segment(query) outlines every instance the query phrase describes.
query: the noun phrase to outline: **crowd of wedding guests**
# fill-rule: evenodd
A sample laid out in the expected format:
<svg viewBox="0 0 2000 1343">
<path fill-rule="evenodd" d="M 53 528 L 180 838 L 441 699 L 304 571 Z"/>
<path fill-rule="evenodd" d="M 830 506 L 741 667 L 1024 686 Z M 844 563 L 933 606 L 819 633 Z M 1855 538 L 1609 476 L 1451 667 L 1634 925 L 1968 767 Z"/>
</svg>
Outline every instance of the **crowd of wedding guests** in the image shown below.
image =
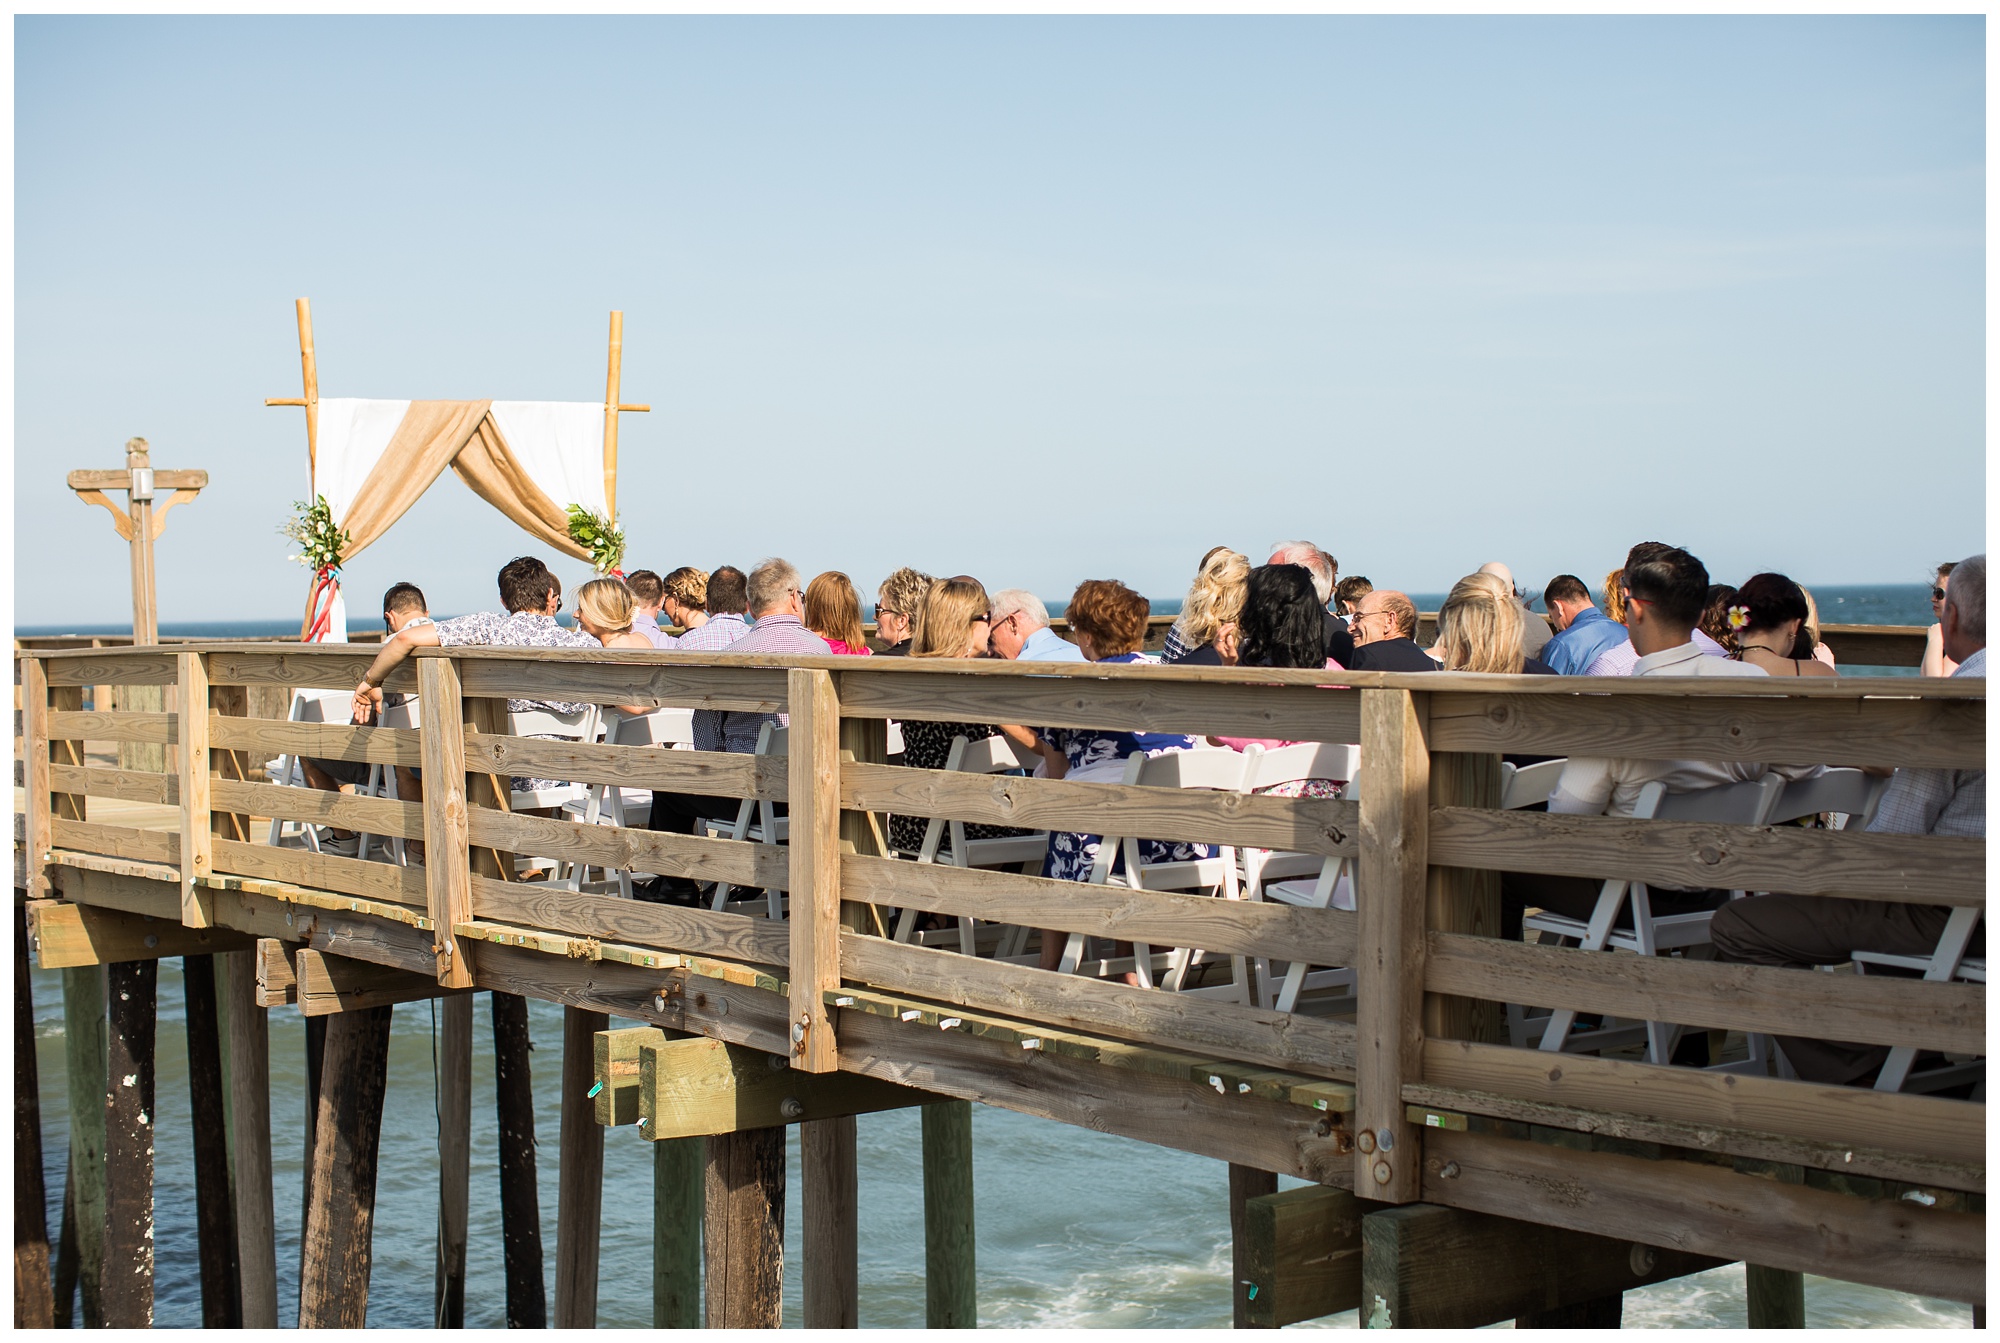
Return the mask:
<svg viewBox="0 0 2000 1343">
<path fill-rule="evenodd" d="M 1835 677 L 1811 594 L 1789 576 L 1765 572 L 1720 585 L 1685 548 L 1642 542 L 1595 589 L 1567 572 L 1545 583 L 1537 612 L 1504 563 L 1487 563 L 1452 586 L 1427 634 L 1408 594 L 1340 573 L 1334 557 L 1311 542 L 1277 543 L 1263 563 L 1223 545 L 1203 555 L 1161 653 L 1146 654 L 1150 601 L 1117 579 L 1088 579 L 1067 596 L 1067 638 L 1053 629 L 1045 600 L 1022 587 L 991 592 L 975 577 L 896 569 L 874 589 L 875 643 L 864 630 L 862 595 L 848 574 L 828 570 L 808 580 L 785 559 L 767 559 L 746 572 L 729 565 L 593 579 L 578 590 L 574 628 L 561 625 L 562 584 L 541 560 L 514 559 L 499 573 L 500 610 L 433 622 L 413 585 L 399 584 L 384 601 L 392 636 L 355 690 L 355 721 L 368 721 L 383 703 L 382 680 L 416 646 L 488 645 L 1125 664 L 1554 676 Z M 1929 955 L 1949 911 L 1916 905 L 1777 895 L 1730 901 L 1726 891 L 1651 887 L 1655 913 L 1714 910 L 1713 942 L 1720 959 L 1777 965 L 1840 964 L 1858 949 Z M 1005 737 L 1041 777 L 1116 781 L 1130 756 L 1196 748 L 1193 735 L 1000 724 L 907 722 L 901 764 L 942 769 L 955 739 Z M 1758 777 L 1768 769 L 1796 779 L 1821 768 L 1720 761 L 1570 758 L 1546 805 L 1551 813 L 1632 815 L 1642 788 L 1657 780 L 1672 794 Z M 1984 771 L 1898 770 L 1870 828 L 1885 833 L 1984 836 Z M 1984 555 L 1937 567 L 1926 675 L 1984 677 Z M 1504 874 L 1503 935 L 1519 936 L 1523 910 L 1541 907 L 1587 919 L 1599 895 L 1595 880 Z M 1886 1050 L 1804 1039 L 1780 1041 L 1802 1076 L 1834 1082 L 1866 1081 Z M 699 710 L 694 719 L 695 749 L 749 753 L 772 714 Z M 735 814 L 737 799 L 655 793 L 648 823 L 653 830 L 694 834 L 701 819 Z M 1075 881 L 1091 875 L 1101 836 L 1057 832 L 1050 839 L 1042 874 Z M 689 880 L 662 876 L 641 889 L 642 899 L 695 904 L 703 893 Z M 1145 862 L 1203 858 L 1208 845 L 1146 840 Z M 924 817 L 891 818 L 891 848 L 913 854 L 923 838 Z M 1330 796 L 1347 781 L 1315 778 L 1278 786 L 1292 796 Z M 327 762 L 312 762 L 316 786 L 337 786 L 340 776 Z M 1000 826 L 966 825 L 968 839 L 1023 834 Z M 580 705 L 517 700 L 509 708 L 572 711 Z M 1045 936 L 1043 964 L 1053 966 L 1063 939 Z M 1207 745 L 1246 750 L 1252 739 L 1211 738 Z M 516 788 L 552 787 L 552 781 L 516 780 Z"/>
</svg>

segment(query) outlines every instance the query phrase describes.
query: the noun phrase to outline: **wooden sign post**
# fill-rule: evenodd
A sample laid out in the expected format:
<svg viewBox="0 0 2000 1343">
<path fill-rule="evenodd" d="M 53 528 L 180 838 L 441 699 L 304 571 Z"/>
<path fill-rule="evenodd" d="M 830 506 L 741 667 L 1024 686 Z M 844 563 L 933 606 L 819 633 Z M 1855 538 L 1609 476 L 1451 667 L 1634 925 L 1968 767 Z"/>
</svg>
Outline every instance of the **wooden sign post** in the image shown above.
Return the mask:
<svg viewBox="0 0 2000 1343">
<path fill-rule="evenodd" d="M 134 437 L 126 442 L 127 466 L 125 470 L 78 470 L 68 473 L 67 484 L 84 502 L 101 506 L 112 514 L 118 534 L 130 543 L 133 596 L 133 637 L 135 646 L 158 644 L 157 598 L 152 546 L 163 530 L 168 509 L 191 500 L 209 483 L 206 470 L 157 471 L 151 467 L 147 439 Z M 119 490 L 128 492 L 128 506 L 122 509 L 108 498 L 106 492 Z"/>
</svg>

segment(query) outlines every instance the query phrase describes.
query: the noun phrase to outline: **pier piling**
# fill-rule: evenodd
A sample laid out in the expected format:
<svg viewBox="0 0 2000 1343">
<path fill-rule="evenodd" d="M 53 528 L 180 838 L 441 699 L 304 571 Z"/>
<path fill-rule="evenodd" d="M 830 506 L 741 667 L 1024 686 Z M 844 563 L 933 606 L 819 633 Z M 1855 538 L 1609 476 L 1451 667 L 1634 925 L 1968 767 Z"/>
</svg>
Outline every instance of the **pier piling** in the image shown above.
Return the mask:
<svg viewBox="0 0 2000 1343">
<path fill-rule="evenodd" d="M 948 1101 L 920 1107 L 926 1243 L 927 1326 L 931 1328 L 976 1328 L 977 1311 L 971 1104 L 965 1101 Z"/>
<path fill-rule="evenodd" d="M 118 1266 L 116 1272 L 105 1274 L 101 1285 L 104 1325 L 114 1328 L 149 1328 L 153 1318 L 154 1219 L 153 1194 L 157 961 L 112 962 L 108 967 L 108 1077 L 101 1105 L 105 1123 L 104 1226 L 102 1249 L 105 1263 Z"/>
<path fill-rule="evenodd" d="M 28 955 L 25 906 L 17 904 L 14 922 L 16 988 L 14 996 L 15 1222 L 15 1324 L 17 1328 L 52 1328 L 54 1299 L 51 1286 L 34 1017 Z"/>
<path fill-rule="evenodd" d="M 534 1123 L 526 1000 L 497 990 L 491 993 L 499 1148 L 500 1199 L 506 1286 L 506 1321 L 508 1328 L 544 1328 L 548 1325 L 535 1168 Z"/>
<path fill-rule="evenodd" d="M 210 955 L 184 955 L 182 965 L 196 1196 L 198 1254 L 200 1267 L 203 1327 L 234 1328 L 242 1324 L 235 1209 L 231 1198 L 227 1125 L 224 1119 L 224 1089 L 214 957 Z"/>
<path fill-rule="evenodd" d="M 857 1121 L 853 1114 L 804 1122 L 800 1124 L 803 1213 L 803 1303 L 805 1328 L 858 1328 L 858 1175 L 856 1155 Z"/>
<path fill-rule="evenodd" d="M 692 1329 L 701 1325 L 702 1234 L 706 1138 L 684 1137 L 653 1142 L 654 1186 L 653 1324 L 657 1328 Z"/>
<path fill-rule="evenodd" d="M 393 1007 L 386 1005 L 340 1013 L 329 1018 L 312 1175 L 313 1199 L 302 1255 L 299 1327 L 363 1328 L 366 1324 L 376 1173 Z"/>
<path fill-rule="evenodd" d="M 102 966 L 85 966 L 62 970 L 65 1028 L 65 1052 L 70 1120 L 69 1186 L 65 1198 L 67 1231 L 63 1241 L 72 1251 L 67 1268 L 59 1262 L 57 1280 L 74 1283 L 80 1300 L 81 1320 L 85 1328 L 103 1328 L 102 1279 L 105 1218 L 105 1099 L 108 1071 L 105 972 Z M 64 1296 L 58 1314 L 68 1315 L 68 1300 Z"/>
<path fill-rule="evenodd" d="M 1261 1327 L 1256 1323 L 1251 1290 L 1255 1283 L 1251 1267 L 1245 1220 L 1246 1206 L 1249 1200 L 1274 1194 L 1277 1190 L 1277 1174 L 1230 1162 L 1228 1166 L 1228 1191 L 1232 1252 L 1231 1290 L 1233 1302 L 1232 1323 L 1235 1328 Z"/>
<path fill-rule="evenodd" d="M 787 1127 L 775 1126 L 714 1135 L 708 1138 L 705 1189 L 704 1245 L 705 1273 L 705 1323 L 708 1328 L 776 1328 L 780 1326 Z"/>
<path fill-rule="evenodd" d="M 439 1211 L 437 1257 L 434 1290 L 434 1325 L 438 1328 L 463 1328 L 469 1206 L 473 999 L 471 995 L 446 996 L 436 1002 L 439 1018 L 437 1094 L 439 1133 Z"/>
<path fill-rule="evenodd" d="M 594 1328 L 596 1324 L 602 1201 L 604 1128 L 597 1122 L 590 1093 L 594 1080 L 594 1035 L 609 1026 L 606 1013 L 564 1007 L 560 1099 L 558 1222 L 556 1254 L 556 1328 Z"/>
<path fill-rule="evenodd" d="M 244 1327 L 270 1329 L 278 1326 L 275 1223 L 272 1165 L 268 1015 L 255 1001 L 255 951 L 220 952 L 215 960 L 222 1025 L 227 1042 L 228 1123 L 241 1320 Z"/>
</svg>

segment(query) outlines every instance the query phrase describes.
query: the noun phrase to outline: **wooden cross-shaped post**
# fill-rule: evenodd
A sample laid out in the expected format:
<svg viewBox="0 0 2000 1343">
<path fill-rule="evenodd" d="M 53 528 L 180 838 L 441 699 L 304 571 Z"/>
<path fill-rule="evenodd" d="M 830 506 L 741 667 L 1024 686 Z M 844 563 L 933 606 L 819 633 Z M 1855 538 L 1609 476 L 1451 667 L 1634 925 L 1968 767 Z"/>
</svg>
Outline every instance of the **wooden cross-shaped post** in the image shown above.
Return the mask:
<svg viewBox="0 0 2000 1343">
<path fill-rule="evenodd" d="M 66 481 L 84 502 L 101 506 L 111 513 L 119 535 L 130 542 L 133 594 L 134 645 L 157 645 L 158 629 L 153 543 L 164 529 L 166 511 L 176 505 L 190 501 L 209 483 L 206 470 L 155 471 L 151 466 L 147 439 L 135 438 L 126 441 L 127 466 L 125 470 L 78 470 L 70 472 Z M 122 508 L 107 497 L 106 491 L 127 491 L 128 507 Z"/>
</svg>

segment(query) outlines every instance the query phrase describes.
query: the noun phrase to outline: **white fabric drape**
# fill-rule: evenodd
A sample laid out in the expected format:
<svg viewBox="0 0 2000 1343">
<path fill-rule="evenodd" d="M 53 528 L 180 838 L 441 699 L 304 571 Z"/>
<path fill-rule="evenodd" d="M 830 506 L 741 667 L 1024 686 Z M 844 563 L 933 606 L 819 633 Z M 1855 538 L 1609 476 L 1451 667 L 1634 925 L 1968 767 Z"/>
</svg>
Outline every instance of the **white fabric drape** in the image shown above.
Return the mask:
<svg viewBox="0 0 2000 1343">
<path fill-rule="evenodd" d="M 314 490 L 326 497 L 336 523 L 345 519 L 359 489 L 376 467 L 412 403 L 408 400 L 371 400 L 346 398 L 319 400 Z"/>
<path fill-rule="evenodd" d="M 516 461 L 543 491 L 561 508 L 575 502 L 600 517 L 606 512 L 603 472 L 604 406 L 600 403 L 504 401 L 492 401 L 489 413 Z"/>
</svg>

